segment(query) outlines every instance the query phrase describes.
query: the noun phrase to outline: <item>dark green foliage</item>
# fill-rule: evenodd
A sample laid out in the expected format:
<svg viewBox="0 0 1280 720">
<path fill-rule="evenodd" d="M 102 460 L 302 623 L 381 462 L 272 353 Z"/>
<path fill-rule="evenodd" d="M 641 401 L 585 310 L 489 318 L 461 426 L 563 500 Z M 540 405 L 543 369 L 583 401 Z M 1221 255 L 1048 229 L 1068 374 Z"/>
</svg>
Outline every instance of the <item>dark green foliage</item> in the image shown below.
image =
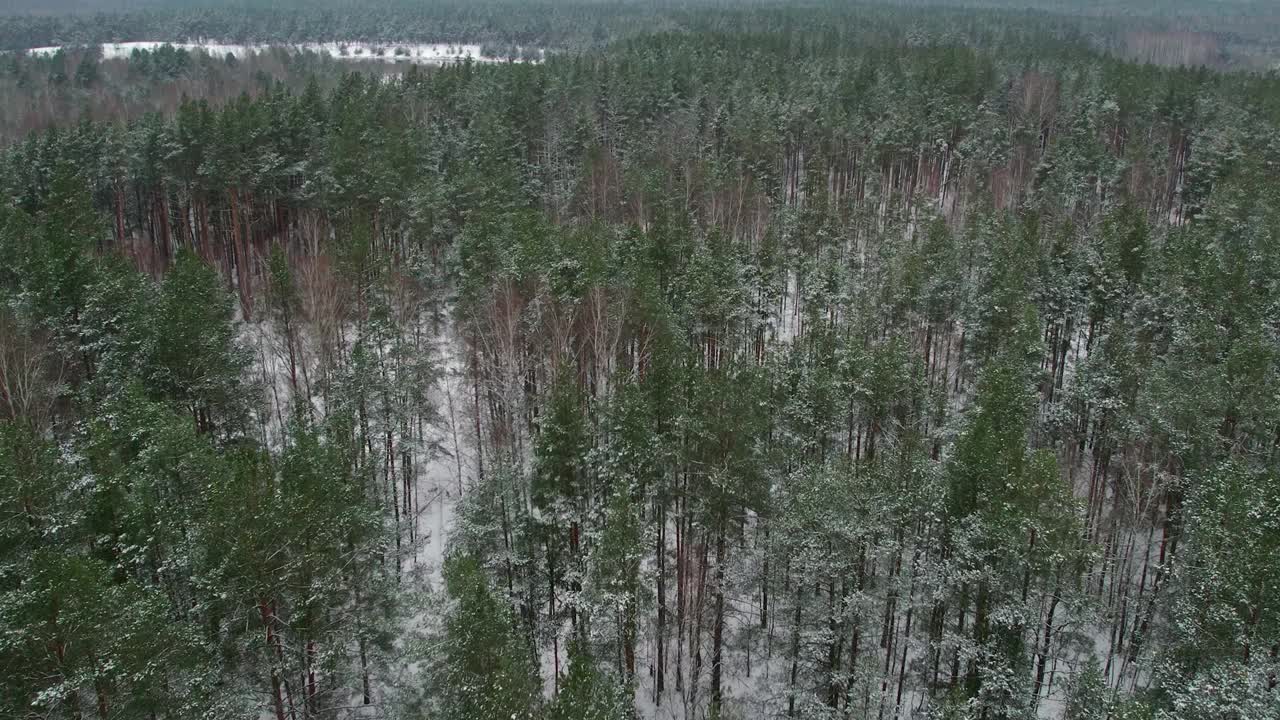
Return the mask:
<svg viewBox="0 0 1280 720">
<path fill-rule="evenodd" d="M 578 642 L 570 643 L 568 651 L 568 671 L 554 704 L 549 707 L 543 716 L 548 720 L 629 720 L 636 716 L 628 693 L 629 685 L 620 679 L 600 670 L 591 656 L 584 651 Z"/>
<path fill-rule="evenodd" d="M 0 715 L 65 717 L 248 717 L 632 718 L 640 705 L 697 717 L 1270 718 L 1275 709 L 1276 586 L 1280 255 L 1280 83 L 1268 75 L 1135 63 L 1227 65 L 1269 31 L 1228 39 L 1088 3 L 1098 19 L 919 8 L 494 4 L 302 8 L 290 2 L 269 8 L 195 10 L 168 5 L 96 19 L 15 20 L 33 33 L 114 34 L 127 16 L 142 30 L 293 42 L 341 29 L 368 38 L 464 39 L 534 56 L 535 44 L 571 48 L 534 63 L 350 67 L 280 50 L 231 62 L 166 46 L 114 64 L 78 48 L 0 63 L 1 135 L 21 138 L 0 156 Z M 431 596 L 446 533 L 451 547 L 438 603 Z"/>
<path fill-rule="evenodd" d="M 1219 716 L 1245 718 L 1275 707 L 1272 679 L 1279 663 L 1271 650 L 1258 651 L 1280 634 L 1280 607 L 1275 590 L 1280 587 L 1280 572 L 1273 561 L 1280 549 L 1280 483 L 1273 470 L 1254 470 L 1229 462 L 1196 478 L 1184 513 L 1188 546 L 1175 578 L 1181 592 L 1173 609 L 1165 653 L 1167 663 L 1160 671 L 1161 692 L 1181 716 L 1191 718 Z"/>
<path fill-rule="evenodd" d="M 535 506 L 545 513 L 557 512 L 554 507 L 559 503 L 574 504 L 580 500 L 585 489 L 581 484 L 587 447 L 581 402 L 576 387 L 576 380 L 565 370 L 558 374 L 545 419 L 540 430 L 535 451 L 535 466 L 530 491 Z"/>
<path fill-rule="evenodd" d="M 464 555 L 454 555 L 446 562 L 445 587 L 453 603 L 445 621 L 443 649 L 443 669 L 436 681 L 439 717 L 463 720 L 520 720 L 539 716 L 541 689 L 532 655 L 517 628 L 509 607 L 496 598 L 488 585 L 488 580 L 474 559 Z"/>
<path fill-rule="evenodd" d="M 99 219 L 89 200 L 82 179 L 76 177 L 71 166 L 61 166 L 55 169 L 46 193 L 37 203 L 24 203 L 25 207 L 8 209 L 4 217 L 3 248 L 8 259 L 5 286 L 12 298 L 36 322 L 57 334 L 67 350 L 74 350 L 94 270 L 90 254 L 97 244 Z"/>
<path fill-rule="evenodd" d="M 169 398 L 189 408 L 198 426 L 206 432 L 227 421 L 238 427 L 245 400 L 240 385 L 247 361 L 235 338 L 231 298 L 223 289 L 215 273 L 192 254 L 183 252 L 161 284 L 154 302 L 149 306 L 148 321 L 152 330 L 143 349 L 142 381 L 155 396 Z"/>
</svg>

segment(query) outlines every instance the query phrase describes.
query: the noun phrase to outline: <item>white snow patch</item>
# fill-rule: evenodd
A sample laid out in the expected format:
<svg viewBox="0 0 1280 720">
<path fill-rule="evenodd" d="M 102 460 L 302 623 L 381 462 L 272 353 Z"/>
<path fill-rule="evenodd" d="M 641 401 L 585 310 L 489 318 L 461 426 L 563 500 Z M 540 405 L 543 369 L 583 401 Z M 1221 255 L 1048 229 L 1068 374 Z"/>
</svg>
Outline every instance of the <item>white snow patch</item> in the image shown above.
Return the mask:
<svg viewBox="0 0 1280 720">
<path fill-rule="evenodd" d="M 280 48 L 297 52 L 313 52 L 345 60 L 379 61 L 392 63 L 405 62 L 417 64 L 437 65 L 470 59 L 477 62 L 505 62 L 505 58 L 484 55 L 480 44 L 440 43 L 376 43 L 335 41 L 286 44 L 228 44 L 200 40 L 192 42 L 140 41 L 101 44 L 102 56 L 105 60 L 128 59 L 134 51 L 152 51 L 167 45 L 192 52 L 199 51 L 218 57 L 229 55 L 239 58 Z M 46 46 L 28 49 L 27 54 L 35 56 L 50 56 L 69 46 Z"/>
</svg>

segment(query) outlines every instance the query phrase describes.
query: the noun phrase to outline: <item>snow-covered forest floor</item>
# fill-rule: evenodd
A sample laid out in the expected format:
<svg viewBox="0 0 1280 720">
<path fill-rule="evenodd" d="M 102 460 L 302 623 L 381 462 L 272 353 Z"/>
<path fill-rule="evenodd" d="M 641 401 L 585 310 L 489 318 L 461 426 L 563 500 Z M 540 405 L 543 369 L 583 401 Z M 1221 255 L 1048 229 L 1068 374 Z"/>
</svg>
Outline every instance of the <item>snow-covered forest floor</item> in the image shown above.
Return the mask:
<svg viewBox="0 0 1280 720">
<path fill-rule="evenodd" d="M 462 342 L 451 320 L 444 320 L 423 348 L 433 358 L 438 370 L 428 399 L 437 414 L 412 449 L 417 472 L 413 481 L 415 541 L 406 553 L 404 596 L 437 597 L 441 587 L 441 572 L 460 501 L 477 478 L 475 419 Z M 723 662 L 724 712 L 731 717 L 762 717 L 786 714 L 792 686 L 788 618 L 776 611 L 767 614 L 763 626 L 759 578 L 767 549 L 757 517 L 753 514 L 745 520 L 725 573 L 725 646 Z M 667 638 L 668 672 L 681 674 L 668 677 L 660 698 L 655 683 L 657 629 L 650 614 L 638 630 L 634 703 L 641 717 L 657 720 L 683 720 L 704 717 L 709 667 L 705 659 L 695 674 L 688 637 L 677 650 L 674 638 Z M 263 427 L 265 443 L 275 445 L 284 437 L 281 410 L 291 390 L 284 342 L 267 322 L 245 323 L 241 320 L 241 341 L 255 352 L 254 367 L 273 408 Z M 770 310 L 769 341 L 776 352 L 782 352 L 803 336 L 803 295 L 799 277 L 789 272 L 776 305 Z M 870 714 L 895 713 L 897 689 L 893 668 L 882 674 L 871 668 L 862 681 L 862 695 L 852 700 Z M 1075 665 L 1054 660 L 1047 688 L 1036 711 L 1041 718 L 1059 717 Z M 557 669 L 563 674 L 566 666 L 565 647 L 571 628 L 563 623 L 558 657 L 550 642 L 539 649 L 539 664 L 546 697 L 554 697 Z M 406 608 L 402 633 L 408 638 L 438 630 L 443 603 L 433 601 L 423 608 Z M 928 695 L 923 689 L 906 687 L 897 713 L 906 714 L 923 707 Z M 1127 562 L 1154 562 L 1151 537 L 1137 538 Z M 1080 337 L 1073 338 L 1066 373 L 1068 380 L 1087 355 Z M 1107 657 L 1110 650 L 1105 630 L 1093 630 L 1090 638 L 1099 657 Z M 923 648 L 910 648 L 903 657 L 904 666 L 927 662 Z M 1115 665 L 1108 667 L 1109 683 L 1120 684 L 1126 664 L 1117 655 Z M 804 632 L 801 643 L 816 646 L 826 641 L 822 633 Z M 643 572 L 649 583 L 656 571 L 653 558 L 645 560 Z M 952 413 L 963 414 L 964 398 L 951 399 Z M 677 533 L 677 519 L 671 518 L 666 531 L 671 538 Z M 962 368 L 956 367 L 942 382 L 951 383 Z M 672 669 L 679 653 L 679 671 Z M 702 653 L 709 653 L 704 636 Z"/>
</svg>

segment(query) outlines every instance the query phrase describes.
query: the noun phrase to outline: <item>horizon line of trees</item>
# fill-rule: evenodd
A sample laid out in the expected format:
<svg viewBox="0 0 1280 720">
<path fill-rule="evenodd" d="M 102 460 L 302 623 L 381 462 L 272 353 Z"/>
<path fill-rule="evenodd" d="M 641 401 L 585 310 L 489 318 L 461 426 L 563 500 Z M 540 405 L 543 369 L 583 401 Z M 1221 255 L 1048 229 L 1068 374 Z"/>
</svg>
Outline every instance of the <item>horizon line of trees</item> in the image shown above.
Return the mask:
<svg viewBox="0 0 1280 720">
<path fill-rule="evenodd" d="M 1135 61 L 1265 70 L 1274 69 L 1280 40 L 1280 17 L 1250 2 L 1164 4 L 1158 14 L 1142 3 L 1114 3 L 1072 8 L 1056 3 L 951 2 L 944 0 L 862 3 L 818 2 L 800 10 L 771 0 L 733 3 L 707 2 L 674 5 L 661 2 L 600 3 L 587 0 L 544 0 L 530 4 L 496 0 L 479 3 L 436 2 L 428 6 L 403 2 L 354 5 L 344 0 L 259 4 L 162 2 L 130 7 L 81 7 L 75 12 L 13 6 L 0 29 L 0 51 L 57 45 L 80 46 L 132 40 L 163 41 L 214 39 L 226 42 L 279 44 L 337 40 L 383 42 L 460 42 L 573 51 L 602 48 L 610 42 L 662 32 L 754 32 L 779 30 L 808 33 L 841 32 L 847 44 L 870 45 L 888 40 L 946 42 L 990 47 L 1019 40 L 1097 48 Z"/>
</svg>

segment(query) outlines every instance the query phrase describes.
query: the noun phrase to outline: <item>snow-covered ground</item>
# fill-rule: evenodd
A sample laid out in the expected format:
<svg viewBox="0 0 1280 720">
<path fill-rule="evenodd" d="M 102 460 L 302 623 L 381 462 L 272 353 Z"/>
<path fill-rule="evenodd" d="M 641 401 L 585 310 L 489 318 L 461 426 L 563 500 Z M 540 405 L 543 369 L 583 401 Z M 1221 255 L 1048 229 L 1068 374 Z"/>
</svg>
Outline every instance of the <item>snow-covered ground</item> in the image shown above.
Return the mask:
<svg viewBox="0 0 1280 720">
<path fill-rule="evenodd" d="M 417 460 L 424 469 L 422 476 L 415 479 L 418 502 L 414 520 L 419 543 L 414 549 L 412 559 L 414 566 L 423 568 L 431 588 L 439 587 L 447 544 L 457 505 L 466 486 L 475 473 L 476 459 L 473 444 L 465 430 L 465 365 L 461 352 L 461 342 L 446 329 L 432 343 L 439 353 L 441 373 L 430 397 L 440 415 L 437 426 L 430 429 L 426 444 L 440 448 L 440 452 L 425 454 Z"/>
<path fill-rule="evenodd" d="M 437 421 L 423 427 L 423 437 L 400 438 L 409 446 L 416 472 L 413 479 L 413 517 L 415 542 L 409 549 L 406 558 L 409 571 L 418 572 L 432 588 L 439 585 L 448 536 L 461 494 L 475 472 L 476 459 L 472 441 L 465 424 L 465 373 L 460 341 L 446 328 L 426 344 L 429 350 L 438 353 L 439 375 L 428 397 L 440 415 Z M 260 417 L 263 444 L 274 449 L 283 447 L 289 404 L 299 401 L 291 387 L 286 342 L 269 322 L 245 322 L 237 307 L 239 342 L 254 355 L 250 374 L 262 385 L 268 410 Z M 304 364 L 315 370 L 304 332 L 299 349 L 300 382 L 305 385 L 306 371 L 301 369 Z M 317 415 L 324 413 L 322 398 L 313 397 L 309 400 Z"/>
<path fill-rule="evenodd" d="M 277 45 L 263 44 L 227 44 L 203 40 L 190 42 L 142 41 L 101 44 L 103 58 L 108 60 L 127 58 L 136 50 L 154 50 L 166 45 L 190 51 L 201 51 L 220 58 L 229 54 L 239 58 L 277 48 L 320 53 L 341 59 L 438 65 L 468 59 L 479 62 L 498 62 L 506 59 L 483 55 L 480 44 L 416 43 L 316 42 Z M 27 53 L 33 55 L 53 55 L 65 46 L 47 46 L 29 49 Z"/>
<path fill-rule="evenodd" d="M 437 359 L 439 374 L 428 396 L 439 417 L 417 437 L 408 439 L 414 456 L 413 505 L 414 540 L 405 553 L 406 592 L 427 598 L 439 588 L 446 547 L 456 519 L 459 502 L 479 471 L 469 416 L 469 392 L 463 343 L 447 322 L 422 346 Z M 751 582 L 761 574 L 762 549 L 753 540 L 730 554 L 726 574 L 723 685 L 725 716 L 745 718 L 785 715 L 791 688 L 788 648 L 793 636 L 781 613 L 788 599 L 779 597 L 766 627 L 760 628 L 760 598 Z M 676 638 L 675 616 L 668 619 L 665 687 L 659 699 L 654 674 L 657 665 L 656 616 L 650 612 L 638 630 L 634 699 L 639 717 L 648 720 L 702 720 L 710 691 L 711 631 L 705 626 L 700 633 L 703 665 L 695 673 L 688 638 Z M 896 673 L 883 674 L 883 653 L 874 649 L 860 664 L 854 700 L 869 713 L 873 707 L 882 716 L 912 717 L 925 705 L 927 692 L 907 683 L 898 705 Z M 269 323 L 241 321 L 241 341 L 255 352 L 255 369 L 275 406 L 291 394 L 286 348 Z M 802 288 L 797 274 L 788 274 L 782 295 L 770 313 L 775 343 L 792 344 L 802 335 Z M 1061 664 L 1054 659 L 1045 693 L 1036 708 L 1038 718 L 1061 717 L 1064 692 L 1076 670 L 1075 658 Z M 568 623 L 562 623 L 557 656 L 548 640 L 539 647 L 538 658 L 546 697 L 550 697 L 556 684 L 555 671 L 566 672 Z M 1124 661 L 1124 653 L 1113 653 L 1105 630 L 1090 635 L 1097 657 L 1116 660 L 1109 669 L 1109 684 L 1145 682 L 1145 677 Z M 435 629 L 442 605 L 432 602 L 416 605 L 405 618 L 403 643 Z M 1149 537 L 1138 536 L 1134 545 L 1110 562 L 1153 563 L 1158 549 Z M 279 446 L 285 422 L 278 412 L 263 419 L 263 438 L 268 445 Z M 905 661 L 910 668 L 923 660 L 918 640 L 912 640 Z M 805 646 L 828 641 L 807 625 L 801 636 Z M 802 691 L 798 698 L 801 706 L 820 701 L 817 697 Z M 1083 334 L 1077 329 L 1072 345 L 1083 352 Z M 1069 353 L 1067 373 L 1074 373 L 1079 360 Z M 417 664 L 403 669 L 408 677 L 422 670 Z M 672 517 L 667 536 L 676 535 L 675 521 Z M 667 602 L 674 602 L 675 588 L 668 588 Z M 655 569 L 648 561 L 645 570 L 650 580 Z"/>
</svg>

